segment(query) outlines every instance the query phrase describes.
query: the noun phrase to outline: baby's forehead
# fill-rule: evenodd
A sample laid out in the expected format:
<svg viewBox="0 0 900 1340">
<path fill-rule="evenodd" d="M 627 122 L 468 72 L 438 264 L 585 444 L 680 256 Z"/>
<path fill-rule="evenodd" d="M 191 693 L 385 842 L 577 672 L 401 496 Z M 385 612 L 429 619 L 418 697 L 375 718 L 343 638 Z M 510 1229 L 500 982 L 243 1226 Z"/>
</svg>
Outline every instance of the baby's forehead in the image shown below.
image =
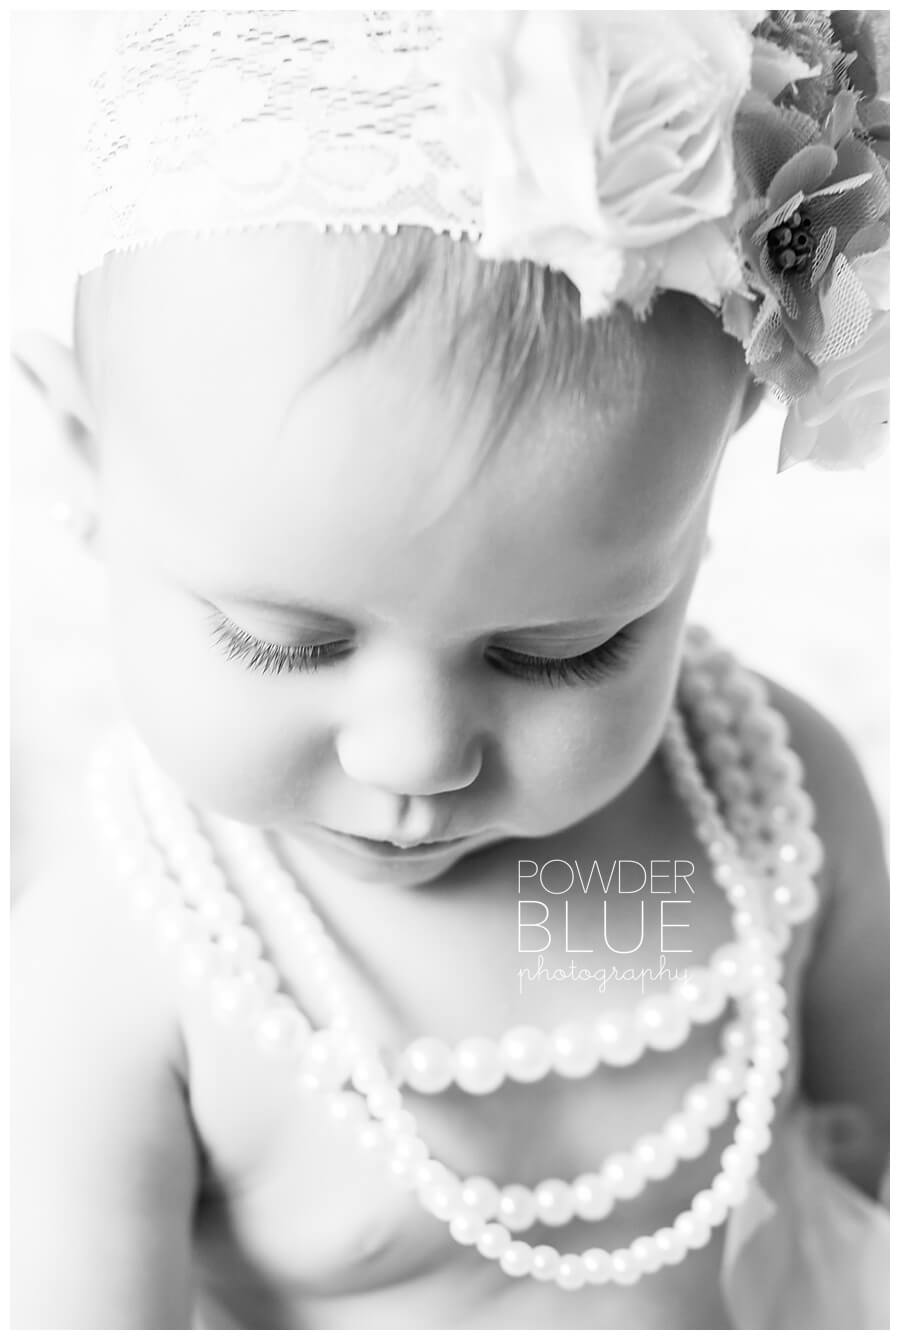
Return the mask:
<svg viewBox="0 0 900 1340">
<path fill-rule="evenodd" d="M 367 481 L 373 495 L 385 478 L 412 485 L 411 508 L 419 516 L 430 479 L 437 472 L 446 499 L 472 499 L 476 476 L 493 505 L 513 512 L 527 493 L 540 493 L 546 508 L 567 511 L 575 527 L 632 515 L 648 526 L 691 510 L 710 480 L 735 387 L 719 325 L 696 304 L 663 299 L 647 323 L 624 317 L 583 330 L 565 315 L 530 323 L 496 303 L 466 306 L 445 291 L 451 278 L 472 298 L 492 294 L 480 262 L 456 265 L 460 253 L 448 250 L 409 302 L 418 256 L 372 295 L 372 246 L 276 229 L 209 239 L 175 238 L 136 255 L 113 258 L 88 294 L 103 330 L 95 345 L 103 388 L 113 407 L 107 419 L 123 437 L 140 439 L 160 464 L 174 452 L 182 480 L 206 470 L 247 483 L 292 455 L 297 487 L 320 486 L 319 506 L 332 511 L 346 499 L 352 477 Z"/>
</svg>

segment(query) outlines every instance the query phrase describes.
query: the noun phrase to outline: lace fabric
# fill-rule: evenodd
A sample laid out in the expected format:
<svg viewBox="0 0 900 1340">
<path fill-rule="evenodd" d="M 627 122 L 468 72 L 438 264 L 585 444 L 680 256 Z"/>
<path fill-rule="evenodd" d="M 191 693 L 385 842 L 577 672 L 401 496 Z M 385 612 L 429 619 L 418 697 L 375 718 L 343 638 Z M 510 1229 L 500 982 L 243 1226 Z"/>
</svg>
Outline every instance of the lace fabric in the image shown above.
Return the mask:
<svg viewBox="0 0 900 1340">
<path fill-rule="evenodd" d="M 216 231 L 292 221 L 316 224 L 339 216 L 347 227 L 393 229 L 405 223 L 474 238 L 479 235 L 479 203 L 451 155 L 443 129 L 446 115 L 440 69 L 442 42 L 439 15 L 431 11 L 250 11 L 125 14 L 99 28 L 93 47 L 84 121 L 83 207 L 77 249 L 80 272 L 97 267 L 106 252 L 141 245 L 177 230 L 208 232 L 213 218 Z"/>
</svg>

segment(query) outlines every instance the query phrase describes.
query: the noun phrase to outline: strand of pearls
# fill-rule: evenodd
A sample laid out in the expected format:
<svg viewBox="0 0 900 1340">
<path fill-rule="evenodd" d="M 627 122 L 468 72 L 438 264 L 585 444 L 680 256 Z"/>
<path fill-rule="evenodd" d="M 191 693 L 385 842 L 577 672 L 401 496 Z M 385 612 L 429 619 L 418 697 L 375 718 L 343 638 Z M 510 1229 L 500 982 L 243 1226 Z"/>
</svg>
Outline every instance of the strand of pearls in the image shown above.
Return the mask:
<svg viewBox="0 0 900 1340">
<path fill-rule="evenodd" d="M 696 969 L 667 993 L 649 995 L 632 1011 L 610 1010 L 591 1020 L 569 1020 L 548 1033 L 528 1025 L 508 1029 L 499 1040 L 473 1036 L 453 1045 L 434 1037 L 419 1037 L 405 1048 L 397 1061 L 398 1082 L 423 1094 L 435 1094 L 454 1084 L 476 1096 L 494 1091 L 507 1079 L 522 1083 L 537 1082 L 552 1071 L 566 1078 L 586 1077 L 602 1063 L 619 1067 L 637 1062 L 647 1049 L 672 1051 L 684 1042 L 693 1024 L 713 1022 L 743 988 L 746 977 L 741 946 L 737 940 L 718 947 L 708 967 Z M 291 937 L 303 956 L 304 977 L 324 995 L 332 1027 L 349 1027 L 353 1015 L 349 1003 L 353 993 L 333 945 L 307 898 L 277 861 L 270 846 L 259 832 L 228 821 L 213 821 L 218 844 L 237 872 L 275 901 L 276 910 L 285 917 Z M 158 775 L 150 757 L 139 744 L 136 748 L 136 771 L 142 802 L 152 826 L 164 835 L 172 825 L 171 812 L 180 803 L 174 788 Z M 199 859 L 212 864 L 211 847 L 203 838 L 186 849 L 190 859 L 180 873 L 197 882 L 193 864 Z M 236 943 L 245 945 L 255 933 L 243 930 Z M 190 819 L 181 815 L 179 833 Z M 257 958 L 261 947 L 253 940 L 254 954 Z"/>
<path fill-rule="evenodd" d="M 190 981 L 209 980 L 212 1005 L 218 1016 L 247 1019 L 265 1052 L 300 1058 L 300 1081 L 305 1090 L 321 1093 L 335 1119 L 356 1123 L 360 1146 L 384 1154 L 390 1171 L 416 1190 L 424 1207 L 448 1225 L 451 1236 L 497 1262 L 507 1274 L 552 1280 L 566 1289 L 607 1279 L 626 1284 L 700 1246 L 744 1194 L 767 1141 L 782 1069 L 787 1062 L 785 1004 L 776 944 L 763 925 L 761 904 L 693 757 L 681 719 L 674 713 L 663 745 L 674 779 L 713 862 L 713 873 L 731 903 L 744 957 L 742 979 L 729 994 L 747 1002 L 749 1020 L 725 1029 L 726 1051 L 712 1066 L 707 1084 L 691 1086 L 682 1108 L 663 1129 L 570 1184 L 550 1177 L 533 1189 L 516 1186 L 498 1188 L 487 1178 L 460 1179 L 430 1154 L 402 1100 L 398 1084 L 371 1043 L 353 1029 L 334 949 L 314 911 L 300 902 L 293 881 L 245 843 L 245 873 L 267 881 L 268 891 L 297 912 L 299 938 L 308 942 L 317 982 L 335 1014 L 330 1028 L 315 1030 L 290 998 L 279 991 L 276 971 L 264 958 L 258 935 L 242 923 L 243 905 L 228 889 L 208 841 L 200 835 L 189 808 L 174 803 L 176 793 L 162 782 L 155 792 L 149 771 L 142 777 L 142 799 L 148 813 L 143 827 L 137 807 L 121 829 L 116 827 L 113 795 L 101 778 L 94 788 L 98 821 L 114 842 L 114 861 L 119 874 L 136 880 L 133 897 L 141 910 L 153 910 L 162 941 L 179 946 L 182 977 Z M 737 1096 L 738 1123 L 715 1180 L 673 1224 L 610 1254 L 598 1249 L 562 1256 L 550 1246 L 533 1247 L 510 1236 L 536 1222 L 561 1225 L 573 1217 L 598 1220 L 608 1214 L 614 1200 L 636 1196 L 649 1179 L 667 1176 L 679 1157 L 694 1157 L 707 1147 L 710 1129 L 726 1117 L 730 1100 Z M 167 857 L 164 863 L 147 830 L 147 821 Z M 338 1092 L 349 1081 L 356 1092 Z"/>
<path fill-rule="evenodd" d="M 730 998 L 737 996 L 745 980 L 741 945 L 736 941 L 721 946 L 712 957 L 708 967 L 695 970 L 668 993 L 647 996 L 634 1011 L 612 1010 L 599 1014 L 593 1021 L 572 1020 L 547 1033 L 531 1026 L 519 1026 L 506 1031 L 498 1040 L 473 1036 L 453 1045 L 435 1037 L 419 1037 L 402 1050 L 397 1062 L 398 1080 L 423 1095 L 441 1092 L 454 1082 L 467 1093 L 482 1094 L 494 1091 L 507 1079 L 522 1083 L 537 1082 L 552 1071 L 567 1078 L 585 1077 L 601 1063 L 620 1067 L 636 1062 L 647 1048 L 671 1051 L 683 1042 L 692 1024 L 712 1022 L 723 1013 Z M 267 890 L 274 892 L 276 910 L 285 917 L 290 931 L 303 943 L 313 930 L 319 956 L 330 942 L 323 935 L 321 922 L 297 886 L 278 864 L 270 846 L 258 832 L 221 820 L 214 827 L 223 847 Z M 339 1027 L 352 1015 L 348 1005 L 353 990 L 343 976 L 334 953 L 329 954 L 315 981 L 328 984 L 336 1003 L 330 1014 Z"/>
<path fill-rule="evenodd" d="M 811 918 L 819 904 L 814 876 L 821 867 L 824 849 L 812 827 L 816 810 L 802 783 L 804 771 L 800 757 L 788 745 L 785 719 L 769 706 L 764 686 L 758 678 L 742 668 L 730 652 L 715 645 L 707 630 L 692 628 L 686 640 L 679 692 L 701 736 L 701 754 L 713 777 L 714 787 L 726 810 L 728 827 L 738 840 L 745 860 L 768 884 L 773 930 L 782 949 L 787 944 L 791 926 Z"/>
</svg>

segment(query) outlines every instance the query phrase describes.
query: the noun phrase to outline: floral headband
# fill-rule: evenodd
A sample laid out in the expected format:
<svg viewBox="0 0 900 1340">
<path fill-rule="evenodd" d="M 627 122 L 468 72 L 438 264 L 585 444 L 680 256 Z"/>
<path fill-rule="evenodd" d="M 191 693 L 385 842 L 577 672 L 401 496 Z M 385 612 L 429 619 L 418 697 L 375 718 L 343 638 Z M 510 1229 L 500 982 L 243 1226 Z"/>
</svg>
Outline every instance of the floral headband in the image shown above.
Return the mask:
<svg viewBox="0 0 900 1340">
<path fill-rule="evenodd" d="M 199 232 L 301 220 L 325 229 L 395 229 L 413 224 L 471 241 L 484 259 L 529 260 L 565 273 L 579 291 L 583 318 L 602 317 L 620 303 L 645 316 L 660 290 L 685 291 L 719 311 L 725 330 L 742 342 L 751 372 L 788 406 L 778 468 L 806 459 L 831 467 L 865 463 L 885 439 L 888 393 L 888 191 L 887 11 L 608 12 L 250 11 L 117 14 L 101 28 L 90 92 L 78 269 L 91 270 L 106 256 L 182 230 Z"/>
</svg>

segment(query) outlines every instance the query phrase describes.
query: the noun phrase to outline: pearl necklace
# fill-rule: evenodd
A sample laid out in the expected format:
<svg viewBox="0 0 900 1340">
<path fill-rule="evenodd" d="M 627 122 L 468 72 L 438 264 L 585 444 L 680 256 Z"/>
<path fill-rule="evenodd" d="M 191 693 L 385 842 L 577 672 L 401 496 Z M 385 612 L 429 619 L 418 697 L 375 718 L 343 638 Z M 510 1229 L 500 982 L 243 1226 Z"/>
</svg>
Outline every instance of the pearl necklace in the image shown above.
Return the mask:
<svg viewBox="0 0 900 1340">
<path fill-rule="evenodd" d="M 331 1024 L 316 1030 L 279 983 L 257 933 L 243 923 L 244 904 L 230 891 L 191 810 L 142 751 L 99 756 L 90 778 L 95 814 L 138 913 L 152 914 L 162 942 L 177 951 L 182 981 L 207 984 L 212 1008 L 219 1017 L 247 1022 L 263 1052 L 296 1063 L 301 1091 L 320 1094 L 334 1120 L 356 1125 L 360 1147 L 375 1152 L 457 1241 L 498 1262 L 506 1274 L 552 1281 L 566 1289 L 610 1281 L 626 1285 L 702 1246 L 746 1192 L 771 1135 L 774 1103 L 789 1054 L 779 952 L 786 947 L 790 925 L 811 915 L 817 902 L 812 876 L 821 857 L 798 758 L 787 747 L 783 719 L 766 706 L 763 687 L 697 629 L 688 633 L 680 689 L 735 830 L 744 838 L 741 852 L 701 774 L 679 712 L 673 710 L 661 744 L 673 779 L 733 911 L 734 940 L 671 992 L 644 1000 L 635 1012 L 608 1011 L 591 1024 L 566 1023 L 549 1035 L 527 1026 L 510 1030 L 499 1039 L 468 1039 L 452 1047 L 438 1039 L 418 1038 L 391 1064 L 354 1024 L 349 981 L 322 923 L 260 834 L 228 821 L 215 821 L 216 838 L 238 873 L 272 900 L 293 931 L 305 979 L 318 988 Z M 682 1044 L 691 1026 L 717 1018 L 732 997 L 745 1015 L 722 1030 L 723 1049 L 703 1082 L 690 1087 L 681 1108 L 664 1126 L 570 1183 L 550 1177 L 533 1189 L 515 1184 L 501 1189 L 486 1177 L 460 1178 L 431 1155 L 401 1097 L 403 1084 L 428 1094 L 455 1082 L 472 1094 L 492 1092 L 504 1079 L 534 1083 L 550 1071 L 572 1078 L 588 1074 L 599 1064 L 632 1064 L 649 1047 L 664 1051 Z M 680 1159 L 698 1157 L 735 1099 L 738 1122 L 715 1179 L 672 1224 L 611 1253 L 599 1248 L 561 1255 L 551 1246 L 534 1247 L 510 1235 L 534 1225 L 605 1219 L 616 1200 L 632 1198 L 650 1181 L 667 1177 Z M 765 787 L 767 805 L 752 804 L 753 785 Z"/>
</svg>

